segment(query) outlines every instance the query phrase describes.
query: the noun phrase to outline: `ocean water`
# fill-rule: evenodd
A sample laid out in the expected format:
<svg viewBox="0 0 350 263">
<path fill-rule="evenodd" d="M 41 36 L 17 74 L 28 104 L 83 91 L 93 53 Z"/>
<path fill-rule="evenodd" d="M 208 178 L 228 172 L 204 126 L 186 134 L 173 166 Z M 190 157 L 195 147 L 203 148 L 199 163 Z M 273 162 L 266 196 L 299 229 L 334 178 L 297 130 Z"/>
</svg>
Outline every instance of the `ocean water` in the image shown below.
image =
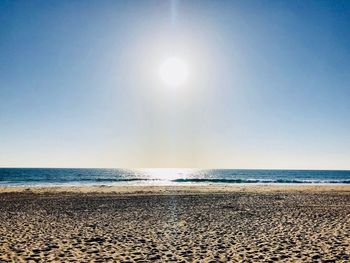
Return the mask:
<svg viewBox="0 0 350 263">
<path fill-rule="evenodd" d="M 288 184 L 350 184 L 350 171 L 332 170 L 262 170 L 240 169 L 101 169 L 71 168 L 0 168 L 0 185 L 17 186 L 21 186 L 26 185 L 31 186 L 36 185 L 40 186 L 57 185 L 104 185 L 127 184 L 161 184 L 165 185 L 172 184 L 234 184 L 251 183 Z"/>
</svg>

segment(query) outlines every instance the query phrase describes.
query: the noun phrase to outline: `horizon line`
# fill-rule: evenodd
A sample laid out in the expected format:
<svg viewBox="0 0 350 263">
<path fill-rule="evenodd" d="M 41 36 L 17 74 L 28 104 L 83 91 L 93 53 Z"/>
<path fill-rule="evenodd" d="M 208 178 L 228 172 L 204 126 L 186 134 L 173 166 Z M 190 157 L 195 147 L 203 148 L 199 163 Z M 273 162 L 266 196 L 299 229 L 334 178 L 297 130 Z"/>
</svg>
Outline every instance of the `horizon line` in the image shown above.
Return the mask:
<svg viewBox="0 0 350 263">
<path fill-rule="evenodd" d="M 213 168 L 202 168 L 198 167 L 194 168 L 182 167 L 181 168 L 177 167 L 136 167 L 132 168 L 128 167 L 93 167 L 53 167 L 55 166 L 49 167 L 34 167 L 16 166 L 10 167 L 0 166 L 0 169 L 104 169 L 137 170 L 150 169 L 179 170 L 272 170 L 299 171 L 350 171 L 350 168 L 342 169 L 335 168 L 335 169 L 304 168 L 217 168 L 219 167 Z"/>
</svg>

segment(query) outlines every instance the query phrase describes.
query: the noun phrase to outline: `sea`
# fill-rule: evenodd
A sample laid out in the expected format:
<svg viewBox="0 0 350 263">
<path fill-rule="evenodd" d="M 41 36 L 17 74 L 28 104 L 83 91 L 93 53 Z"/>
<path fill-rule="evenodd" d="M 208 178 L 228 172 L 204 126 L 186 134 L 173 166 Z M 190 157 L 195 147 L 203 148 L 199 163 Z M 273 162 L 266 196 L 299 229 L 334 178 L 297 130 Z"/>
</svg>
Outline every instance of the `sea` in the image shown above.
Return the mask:
<svg viewBox="0 0 350 263">
<path fill-rule="evenodd" d="M 156 169 L 139 169 L 95 168 L 0 168 L 0 186 L 56 186 L 65 185 L 69 186 L 84 185 L 117 185 L 124 184 L 167 185 L 190 184 L 350 184 L 350 170 L 284 170 L 250 169 L 167 169 L 160 168 Z"/>
</svg>

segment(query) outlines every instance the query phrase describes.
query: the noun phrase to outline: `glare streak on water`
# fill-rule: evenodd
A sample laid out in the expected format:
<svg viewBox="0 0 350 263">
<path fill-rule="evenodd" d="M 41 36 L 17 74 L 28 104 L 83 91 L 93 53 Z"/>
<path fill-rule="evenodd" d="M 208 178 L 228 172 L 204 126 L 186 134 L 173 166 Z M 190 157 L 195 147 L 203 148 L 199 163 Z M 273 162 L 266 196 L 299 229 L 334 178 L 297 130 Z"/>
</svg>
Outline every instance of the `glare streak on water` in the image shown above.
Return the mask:
<svg viewBox="0 0 350 263">
<path fill-rule="evenodd" d="M 123 184 L 132 185 L 165 185 L 188 184 L 292 184 L 350 184 L 350 171 L 332 170 L 260 170 L 238 169 L 102 169 L 72 168 L 0 168 L 0 185 L 7 186 L 39 185 L 44 186 L 67 185 L 119 185 Z"/>
</svg>

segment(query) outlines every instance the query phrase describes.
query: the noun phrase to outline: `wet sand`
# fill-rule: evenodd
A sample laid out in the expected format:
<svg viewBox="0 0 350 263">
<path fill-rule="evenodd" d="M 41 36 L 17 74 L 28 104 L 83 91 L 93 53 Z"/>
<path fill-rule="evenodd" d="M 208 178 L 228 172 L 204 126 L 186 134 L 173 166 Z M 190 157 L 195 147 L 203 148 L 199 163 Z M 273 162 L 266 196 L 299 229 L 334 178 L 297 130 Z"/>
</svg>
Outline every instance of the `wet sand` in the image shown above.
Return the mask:
<svg viewBox="0 0 350 263">
<path fill-rule="evenodd" d="M 350 186 L 250 186 L 171 186 L 87 187 L 24 188 L 17 187 L 0 188 L 0 262 L 121 262 L 350 262 Z"/>
</svg>

